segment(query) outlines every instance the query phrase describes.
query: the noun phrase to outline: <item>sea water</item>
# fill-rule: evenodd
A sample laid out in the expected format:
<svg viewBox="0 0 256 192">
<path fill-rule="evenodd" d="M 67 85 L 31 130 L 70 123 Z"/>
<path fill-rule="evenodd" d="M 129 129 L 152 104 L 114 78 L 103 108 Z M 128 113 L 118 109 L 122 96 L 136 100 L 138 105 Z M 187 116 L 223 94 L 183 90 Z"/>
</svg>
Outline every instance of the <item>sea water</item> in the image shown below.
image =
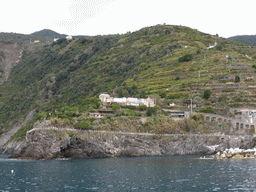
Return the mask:
<svg viewBox="0 0 256 192">
<path fill-rule="evenodd" d="M 136 158 L 119 158 L 97 159 L 67 160 L 68 159 L 50 160 L 19 160 L 9 159 L 4 156 L 0 156 L 0 191 L 95 191 L 188 191 L 252 191 L 256 190 L 256 159 L 240 159 L 218 160 L 207 158 L 201 159 L 197 156 L 150 157 Z"/>
</svg>

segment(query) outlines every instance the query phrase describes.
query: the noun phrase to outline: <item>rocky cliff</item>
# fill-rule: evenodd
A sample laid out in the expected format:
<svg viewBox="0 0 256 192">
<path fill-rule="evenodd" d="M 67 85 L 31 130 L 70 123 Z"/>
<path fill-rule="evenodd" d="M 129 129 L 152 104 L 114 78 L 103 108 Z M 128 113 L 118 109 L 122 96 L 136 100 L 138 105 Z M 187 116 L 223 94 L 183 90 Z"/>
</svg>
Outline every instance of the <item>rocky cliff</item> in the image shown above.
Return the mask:
<svg viewBox="0 0 256 192">
<path fill-rule="evenodd" d="M 10 44 L 6 44 L 1 42 L 0 45 L 0 85 L 5 81 L 7 80 L 11 71 L 12 67 L 18 64 L 22 56 L 23 48 L 22 46 L 16 43 Z"/>
<path fill-rule="evenodd" d="M 11 155 L 11 158 L 49 159 L 62 158 L 97 158 L 120 157 L 137 157 L 154 156 L 177 155 L 202 155 L 213 154 L 215 150 L 208 146 L 230 143 L 234 146 L 240 143 L 232 138 L 216 136 L 177 135 L 175 136 L 153 135 L 145 135 L 131 134 L 107 132 L 100 132 L 86 131 L 62 129 L 63 130 L 49 129 L 33 129 L 27 133 L 26 140 L 22 143 L 9 144 L 5 150 Z"/>
</svg>

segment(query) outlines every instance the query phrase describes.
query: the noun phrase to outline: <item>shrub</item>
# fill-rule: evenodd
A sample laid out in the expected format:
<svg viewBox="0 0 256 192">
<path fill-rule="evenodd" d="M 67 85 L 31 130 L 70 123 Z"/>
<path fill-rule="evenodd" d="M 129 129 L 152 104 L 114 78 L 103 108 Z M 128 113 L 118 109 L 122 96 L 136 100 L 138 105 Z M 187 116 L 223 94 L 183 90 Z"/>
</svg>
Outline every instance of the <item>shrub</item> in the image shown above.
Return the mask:
<svg viewBox="0 0 256 192">
<path fill-rule="evenodd" d="M 222 80 L 221 83 L 227 83 L 229 81 L 225 80 Z"/>
<path fill-rule="evenodd" d="M 75 124 L 75 128 L 84 129 L 91 129 L 91 127 L 86 121 L 83 121 L 79 122 Z"/>
<path fill-rule="evenodd" d="M 147 106 L 145 105 L 140 105 L 139 108 L 140 111 L 145 111 L 147 108 Z"/>
<path fill-rule="evenodd" d="M 66 115 L 69 117 L 74 117 L 75 115 L 75 113 L 69 111 L 65 113 L 67 114 Z"/>
<path fill-rule="evenodd" d="M 152 116 L 150 115 L 156 114 L 157 108 L 155 107 L 148 107 L 147 110 L 146 114 L 148 115 L 146 116 Z"/>
<path fill-rule="evenodd" d="M 233 82 L 238 83 L 240 82 L 240 77 L 239 76 L 235 76 L 235 81 Z"/>
<path fill-rule="evenodd" d="M 198 111 L 200 112 L 207 113 L 216 113 L 216 110 L 214 108 L 210 107 L 205 107 L 207 108 L 202 108 Z"/>
<path fill-rule="evenodd" d="M 36 121 L 40 120 L 44 120 L 42 119 L 46 118 L 46 113 L 44 112 L 41 113 L 36 116 Z"/>
<path fill-rule="evenodd" d="M 112 107 L 113 110 L 115 111 L 122 108 L 120 107 L 122 106 L 115 104 L 113 104 Z"/>
<path fill-rule="evenodd" d="M 181 98 L 181 94 L 171 94 L 166 97 L 169 99 L 177 99 Z"/>
<path fill-rule="evenodd" d="M 136 116 L 140 117 L 141 116 L 141 112 L 136 112 L 135 111 L 134 116 Z"/>
<path fill-rule="evenodd" d="M 211 92 L 209 89 L 206 89 L 203 94 L 203 98 L 207 100 L 210 98 Z"/>
<path fill-rule="evenodd" d="M 100 101 L 102 101 L 98 98 L 97 97 L 94 101 L 94 104 L 91 106 L 95 109 L 99 109 L 100 105 Z"/>
<path fill-rule="evenodd" d="M 236 102 L 241 102 L 242 101 L 242 97 L 240 96 L 236 96 L 232 99 Z"/>
<path fill-rule="evenodd" d="M 131 106 L 127 105 L 129 106 L 125 106 L 122 108 L 130 109 L 131 110 L 135 110 L 136 108 L 136 106 Z"/>
<path fill-rule="evenodd" d="M 67 130 L 66 132 L 71 138 L 77 135 L 77 132 L 73 131 L 69 131 Z"/>
<path fill-rule="evenodd" d="M 223 92 L 234 92 L 234 89 L 232 88 L 226 88 L 221 91 Z"/>
<path fill-rule="evenodd" d="M 220 45 L 218 45 L 214 48 L 217 50 L 221 51 L 222 50 L 222 46 Z"/>
<path fill-rule="evenodd" d="M 67 118 L 67 115 L 64 113 L 60 113 L 58 114 L 58 118 L 64 119 L 62 118 Z"/>
<path fill-rule="evenodd" d="M 192 60 L 192 54 L 187 54 L 183 56 L 178 59 L 179 62 L 187 62 Z"/>
<path fill-rule="evenodd" d="M 193 119 L 196 121 L 198 120 L 197 116 L 195 115 L 193 115 L 192 118 Z"/>
<path fill-rule="evenodd" d="M 59 111 L 64 112 L 69 111 L 73 111 L 71 107 L 67 106 L 64 107 Z"/>
<path fill-rule="evenodd" d="M 218 101 L 219 102 L 221 102 L 224 101 L 222 102 L 227 101 L 228 98 L 227 95 L 223 95 L 223 94 L 219 96 Z"/>
<path fill-rule="evenodd" d="M 161 98 L 165 98 L 166 96 L 166 92 L 162 92 L 159 94 Z"/>
</svg>

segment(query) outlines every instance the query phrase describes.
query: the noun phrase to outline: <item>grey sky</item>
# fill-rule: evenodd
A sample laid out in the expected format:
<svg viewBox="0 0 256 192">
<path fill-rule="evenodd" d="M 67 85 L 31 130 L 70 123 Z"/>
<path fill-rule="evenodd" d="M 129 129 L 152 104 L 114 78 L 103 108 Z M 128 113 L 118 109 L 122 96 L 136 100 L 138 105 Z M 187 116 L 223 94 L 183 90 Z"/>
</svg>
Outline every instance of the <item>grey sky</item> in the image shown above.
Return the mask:
<svg viewBox="0 0 256 192">
<path fill-rule="evenodd" d="M 181 25 L 190 27 L 209 34 L 218 34 L 223 37 L 228 37 L 238 35 L 252 35 L 256 34 L 256 27 L 253 22 L 254 15 L 255 0 L 159 0 L 66 0 L 46 0 L 42 1 L 28 0 L 9 0 L 2 2 L 2 9 L 0 13 L 1 21 L 1 32 L 12 32 L 28 34 L 47 28 L 63 34 L 74 35 L 88 35 L 121 34 L 130 31 L 135 31 L 145 27 L 164 23 L 172 25 Z"/>
</svg>

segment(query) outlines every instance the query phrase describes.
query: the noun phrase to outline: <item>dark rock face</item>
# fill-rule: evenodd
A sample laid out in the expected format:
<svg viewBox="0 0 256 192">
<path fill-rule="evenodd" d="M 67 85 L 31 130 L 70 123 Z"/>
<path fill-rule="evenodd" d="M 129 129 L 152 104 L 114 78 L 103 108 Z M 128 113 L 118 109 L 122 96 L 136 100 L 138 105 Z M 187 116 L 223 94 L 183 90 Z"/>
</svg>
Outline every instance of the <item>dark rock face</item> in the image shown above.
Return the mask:
<svg viewBox="0 0 256 192">
<path fill-rule="evenodd" d="M 72 137 L 70 141 L 70 144 L 67 145 L 67 147 L 61 150 L 61 156 L 65 157 L 66 158 L 74 158 L 78 159 L 85 158 L 105 158 L 109 157 L 103 150 L 103 149 L 91 142 L 86 141 L 81 139 L 77 137 Z"/>
<path fill-rule="evenodd" d="M 171 136 L 167 137 L 163 136 L 147 135 L 130 135 L 107 133 L 101 134 L 88 131 L 87 136 L 83 138 L 82 135 L 77 134 L 68 134 L 68 130 L 61 130 L 59 131 L 47 129 L 31 130 L 27 134 L 25 143 L 21 145 L 13 147 L 13 149 L 9 150 L 12 158 L 48 159 L 63 158 L 74 158 L 78 159 L 85 158 L 97 158 L 120 157 L 137 157 L 154 156 L 177 155 L 205 155 L 214 153 L 215 152 L 206 146 L 220 144 L 226 147 L 227 141 L 221 141 L 219 137 L 215 136 L 211 137 L 195 136 Z"/>
<path fill-rule="evenodd" d="M 245 150 L 250 149 L 251 149 L 255 147 L 256 143 L 256 141 L 253 139 L 250 139 L 246 140 L 242 140 L 240 147 L 240 149 L 247 149 Z"/>
</svg>

